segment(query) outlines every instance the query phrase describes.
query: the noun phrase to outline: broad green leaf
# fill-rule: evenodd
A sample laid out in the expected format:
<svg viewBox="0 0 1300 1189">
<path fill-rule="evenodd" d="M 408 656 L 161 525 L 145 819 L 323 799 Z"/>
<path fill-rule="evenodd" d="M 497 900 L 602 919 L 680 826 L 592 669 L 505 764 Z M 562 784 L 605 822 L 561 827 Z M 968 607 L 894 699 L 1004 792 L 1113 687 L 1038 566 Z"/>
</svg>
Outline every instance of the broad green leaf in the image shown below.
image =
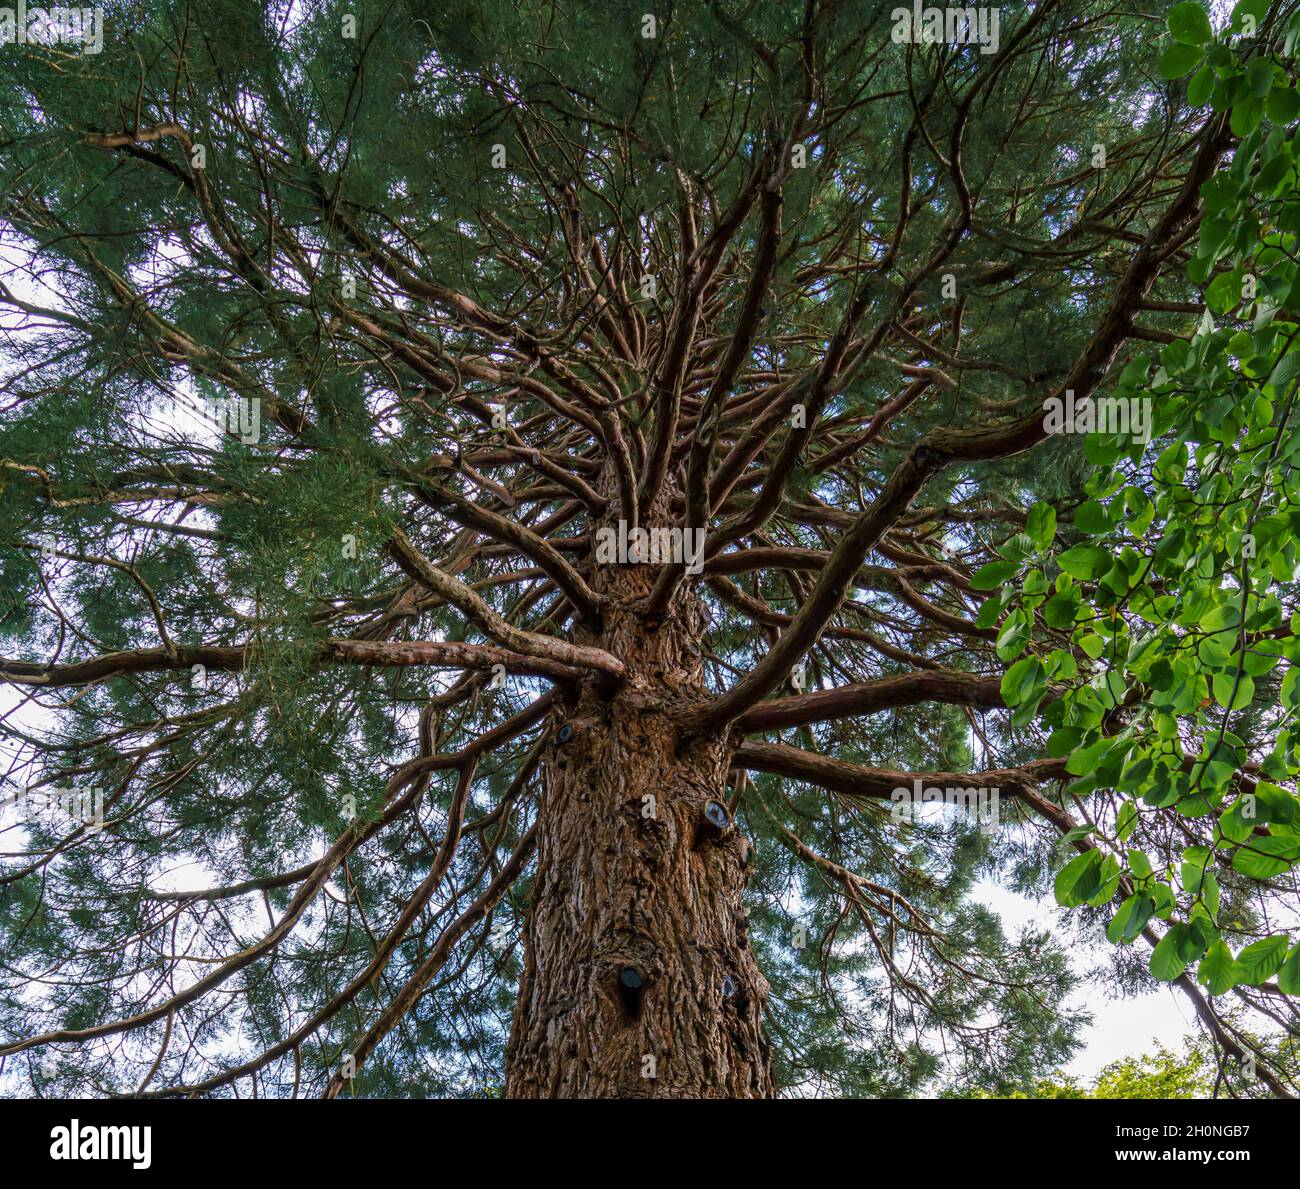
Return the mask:
<svg viewBox="0 0 1300 1189">
<path fill-rule="evenodd" d="M 1107 937 L 1114 944 L 1130 944 L 1140 935 L 1156 909 L 1154 902 L 1149 896 L 1134 894 L 1126 898 L 1107 929 Z"/>
<path fill-rule="evenodd" d="M 1255 687 L 1254 681 L 1248 674 L 1224 673 L 1215 673 L 1212 679 L 1212 688 L 1215 701 L 1226 710 L 1234 711 L 1245 708 L 1253 701 Z"/>
<path fill-rule="evenodd" d="M 1040 609 L 1044 621 L 1049 627 L 1066 628 L 1073 624 L 1077 610 L 1080 606 L 1080 597 L 1077 588 L 1072 587 L 1052 596 Z"/>
<path fill-rule="evenodd" d="M 1278 986 L 1284 993 L 1289 995 L 1300 996 L 1300 943 L 1291 949 L 1278 972 Z"/>
<path fill-rule="evenodd" d="M 1215 81 L 1215 74 L 1209 66 L 1203 66 L 1193 77 L 1188 84 L 1187 93 L 1188 104 L 1195 107 L 1202 107 L 1209 100 L 1212 93 Z"/>
<path fill-rule="evenodd" d="M 1238 137 L 1245 138 L 1251 135 L 1259 125 L 1264 113 L 1264 103 L 1251 97 L 1233 105 L 1230 116 L 1230 128 Z M 1209 317 L 1208 309 L 1205 316 Z"/>
<path fill-rule="evenodd" d="M 1069 846 L 1077 841 L 1090 836 L 1096 832 L 1097 827 L 1093 823 L 1074 827 L 1065 833 L 1058 841 L 1059 846 Z"/>
<path fill-rule="evenodd" d="M 1240 621 L 1240 607 L 1235 601 L 1215 605 L 1201 616 L 1198 626 L 1203 632 L 1216 632 L 1235 627 Z"/>
<path fill-rule="evenodd" d="M 1019 564 L 1013 561 L 997 560 L 986 564 L 974 573 L 970 580 L 972 588 L 978 590 L 988 590 L 996 588 L 1014 576 L 1019 570 Z"/>
<path fill-rule="evenodd" d="M 1224 837 L 1230 841 L 1240 843 L 1249 838 L 1259 822 L 1257 814 L 1258 806 L 1254 794 L 1248 793 L 1239 797 L 1219 818 L 1219 828 Z"/>
<path fill-rule="evenodd" d="M 1013 664 L 1003 677 L 1001 683 L 1001 693 L 1008 706 L 1016 706 L 1036 691 L 1040 693 L 1046 690 L 1046 678 L 1041 661 L 1034 657 L 1025 657 Z"/>
<path fill-rule="evenodd" d="M 1149 970 L 1158 981 L 1169 982 L 1181 975 L 1189 963 L 1179 956 L 1179 946 L 1189 932 L 1184 924 L 1174 924 L 1155 947 L 1149 960 Z"/>
<path fill-rule="evenodd" d="M 1275 934 L 1247 946 L 1237 955 L 1234 972 L 1235 981 L 1247 985 L 1259 985 L 1267 981 L 1282 965 L 1287 952 L 1287 937 L 1283 934 Z"/>
<path fill-rule="evenodd" d="M 1070 907 L 1082 904 L 1097 892 L 1101 884 L 1102 854 L 1094 849 L 1080 854 L 1059 872 L 1054 882 L 1054 895 L 1059 904 Z"/>
<path fill-rule="evenodd" d="M 1213 855 L 1211 848 L 1204 846 L 1194 846 L 1184 849 L 1181 871 L 1181 878 L 1184 889 L 1190 894 L 1195 895 L 1199 892 L 1207 866 Z"/>
<path fill-rule="evenodd" d="M 1057 560 L 1061 568 L 1075 578 L 1081 580 L 1089 580 L 1097 578 L 1110 567 L 1114 559 L 1110 552 L 1098 546 L 1088 545 L 1078 545 L 1064 552 Z"/>
<path fill-rule="evenodd" d="M 1254 21 L 1256 29 L 1262 23 L 1268 11 L 1271 0 L 1239 0 L 1232 10 L 1231 28 L 1235 31 L 1239 31 L 1245 28 L 1244 18 L 1249 15 Z"/>
<path fill-rule="evenodd" d="M 1017 613 L 1008 618 L 999 632 L 995 647 L 997 654 L 1002 661 L 1011 661 L 1022 652 L 1030 637 L 1030 627 Z"/>
<path fill-rule="evenodd" d="M 1202 50 L 1195 46 L 1173 43 L 1165 49 L 1158 60 L 1157 68 L 1161 76 L 1170 81 L 1178 79 L 1189 73 L 1200 64 L 1204 56 Z"/>
<path fill-rule="evenodd" d="M 1224 314 L 1234 309 L 1241 300 L 1242 285 L 1239 275 L 1235 272 L 1227 272 L 1215 277 L 1207 287 L 1205 295 L 1208 308 L 1218 314 Z"/>
<path fill-rule="evenodd" d="M 1201 5 L 1188 0 L 1173 6 L 1167 17 L 1167 26 L 1171 35 L 1176 42 L 1191 46 L 1202 46 L 1213 39 L 1213 31 L 1207 13 Z"/>
<path fill-rule="evenodd" d="M 1273 70 L 1272 63 L 1266 58 L 1255 58 L 1248 64 L 1246 72 L 1246 81 L 1252 95 L 1258 99 L 1266 98 L 1273 86 Z"/>
<path fill-rule="evenodd" d="M 1300 839 L 1283 835 L 1253 837 L 1245 842 L 1233 853 L 1232 866 L 1239 873 L 1261 880 L 1270 879 L 1287 871 L 1300 859 Z"/>
<path fill-rule="evenodd" d="M 1300 94 L 1290 86 L 1277 85 L 1270 91 L 1266 104 L 1266 113 L 1273 122 L 1280 124 L 1290 124 L 1300 113 Z"/>
<path fill-rule="evenodd" d="M 1085 901 L 1089 906 L 1100 907 L 1109 902 L 1114 896 L 1117 889 L 1122 872 L 1118 862 L 1113 855 L 1104 855 L 1098 874 L 1098 889 Z"/>
<path fill-rule="evenodd" d="M 1076 508 L 1075 517 L 1075 524 L 1079 531 L 1092 535 L 1103 535 L 1109 532 L 1111 528 L 1111 522 L 1107 509 L 1097 501 L 1088 501 Z"/>
<path fill-rule="evenodd" d="M 1300 349 L 1292 349 L 1279 360 L 1269 377 L 1269 383 L 1279 395 L 1288 392 L 1292 382 L 1300 371 Z"/>
<path fill-rule="evenodd" d="M 1050 504 L 1040 502 L 1032 508 L 1027 517 L 1025 531 L 1039 551 L 1047 550 L 1054 538 L 1057 518 L 1055 508 Z"/>
<path fill-rule="evenodd" d="M 1296 796 L 1268 781 L 1258 781 L 1254 787 L 1253 794 L 1258 821 L 1285 824 L 1295 821 L 1300 813 L 1300 803 Z"/>
<path fill-rule="evenodd" d="M 1230 949 L 1221 939 L 1211 945 L 1198 968 L 1197 981 L 1206 987 L 1211 995 L 1221 995 L 1235 985 L 1234 959 Z"/>
</svg>

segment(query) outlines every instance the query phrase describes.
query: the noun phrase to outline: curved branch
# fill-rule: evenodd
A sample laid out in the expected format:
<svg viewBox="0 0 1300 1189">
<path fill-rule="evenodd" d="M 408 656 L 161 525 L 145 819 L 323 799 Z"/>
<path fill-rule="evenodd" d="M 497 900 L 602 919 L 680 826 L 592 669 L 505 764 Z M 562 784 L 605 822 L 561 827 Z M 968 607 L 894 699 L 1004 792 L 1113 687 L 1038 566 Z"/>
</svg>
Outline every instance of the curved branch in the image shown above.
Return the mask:
<svg viewBox="0 0 1300 1189">
<path fill-rule="evenodd" d="M 614 655 L 602 649 L 577 645 L 517 628 L 510 624 L 471 588 L 433 566 L 415 547 L 402 529 L 395 528 L 392 551 L 397 561 L 408 574 L 472 618 L 491 636 L 520 653 L 586 669 L 595 669 L 619 679 L 626 668 Z"/>
<path fill-rule="evenodd" d="M 567 681 L 579 680 L 590 666 L 573 666 L 543 655 L 526 654 L 488 644 L 420 640 L 386 642 L 332 638 L 315 644 L 316 658 L 321 663 L 334 662 L 373 666 L 426 666 L 436 668 L 487 670 L 500 663 L 510 673 Z M 136 673 L 190 669 L 197 664 L 214 671 L 236 671 L 244 669 L 255 652 L 250 646 L 180 646 L 170 653 L 163 647 L 109 653 L 80 662 L 56 664 L 0 658 L 0 682 L 49 688 L 83 685 Z"/>
<path fill-rule="evenodd" d="M 738 731 L 749 733 L 800 725 L 928 702 L 995 708 L 1004 707 L 999 677 L 988 677 L 951 670 L 933 670 L 899 675 L 776 699 L 756 705 L 737 718 L 733 724 Z"/>
<path fill-rule="evenodd" d="M 753 771 L 767 772 L 813 783 L 829 790 L 856 797 L 889 799 L 896 788 L 906 788 L 916 781 L 931 785 L 997 789 L 1000 793 L 1024 799 L 1038 810 L 1041 798 L 1025 796 L 1038 784 L 1066 775 L 1066 759 L 1041 759 L 1013 768 L 984 770 L 972 773 L 916 772 L 886 769 L 858 765 L 788 745 L 748 740 L 740 744 L 733 756 L 733 766 Z"/>
</svg>

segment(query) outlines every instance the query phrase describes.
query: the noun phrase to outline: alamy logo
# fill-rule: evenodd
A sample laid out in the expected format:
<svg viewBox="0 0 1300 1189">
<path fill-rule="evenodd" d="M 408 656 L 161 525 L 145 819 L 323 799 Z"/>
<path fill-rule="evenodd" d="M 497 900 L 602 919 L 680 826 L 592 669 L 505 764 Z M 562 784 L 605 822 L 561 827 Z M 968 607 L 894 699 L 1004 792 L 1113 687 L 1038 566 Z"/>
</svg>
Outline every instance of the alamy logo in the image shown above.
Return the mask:
<svg viewBox="0 0 1300 1189">
<path fill-rule="evenodd" d="M 102 789 L 73 789 L 57 787 L 41 788 L 31 787 L 20 790 L 12 803 L 17 806 L 20 817 L 29 822 L 44 819 L 55 825 L 67 817 L 79 822 L 93 835 L 103 829 L 105 803 Z"/>
<path fill-rule="evenodd" d="M 260 398 L 248 398 L 231 397 L 204 402 L 203 415 L 215 425 L 218 430 L 238 436 L 244 445 L 256 444 L 260 438 Z"/>
<path fill-rule="evenodd" d="M 130 1160 L 133 1168 L 143 1170 L 151 1167 L 151 1125 L 137 1126 L 81 1125 L 75 1117 L 68 1126 L 55 1126 L 50 1133 L 51 1139 L 50 1156 L 51 1160 Z"/>
<path fill-rule="evenodd" d="M 912 8 L 898 7 L 891 11 L 890 18 L 894 23 L 890 38 L 896 43 L 967 45 L 979 45 L 981 55 L 995 53 L 999 47 L 1000 13 L 998 7 L 958 8 L 923 7 L 919 0 L 914 0 Z"/>
<path fill-rule="evenodd" d="M 648 529 L 639 526 L 629 529 L 626 521 L 620 519 L 617 526 L 602 526 L 596 530 L 596 562 L 604 564 L 683 564 L 687 574 L 698 575 L 703 569 L 705 531 L 701 529 L 688 529 L 660 527 Z"/>
<path fill-rule="evenodd" d="M 1067 433 L 1086 434 L 1094 432 L 1130 436 L 1136 441 L 1145 444 L 1150 441 L 1151 421 L 1151 398 L 1085 397 L 1076 401 L 1074 389 L 1066 389 L 1064 397 L 1054 396 L 1044 401 L 1044 429 L 1049 434 Z"/>
<path fill-rule="evenodd" d="M 987 832 L 998 823 L 999 787 L 924 787 L 921 779 L 913 778 L 912 788 L 898 787 L 891 791 L 891 820 L 897 825 L 909 816 L 904 806 L 918 807 L 927 804 L 944 804 L 962 807 L 973 822 Z"/>
<path fill-rule="evenodd" d="M 55 6 L 51 8 L 28 8 L 24 0 L 20 0 L 16 9 L 8 7 L 0 8 L 0 45 L 80 45 L 84 54 L 99 54 L 103 48 L 103 13 L 101 8 Z"/>
</svg>

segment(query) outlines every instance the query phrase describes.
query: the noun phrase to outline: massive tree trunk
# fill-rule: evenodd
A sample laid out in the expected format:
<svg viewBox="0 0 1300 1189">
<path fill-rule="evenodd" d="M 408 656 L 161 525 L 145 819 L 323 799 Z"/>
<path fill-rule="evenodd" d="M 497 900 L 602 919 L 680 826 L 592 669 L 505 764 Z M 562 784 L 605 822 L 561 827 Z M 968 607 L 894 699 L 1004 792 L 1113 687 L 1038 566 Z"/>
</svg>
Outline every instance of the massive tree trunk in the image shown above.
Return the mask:
<svg viewBox="0 0 1300 1189">
<path fill-rule="evenodd" d="M 671 717 L 671 709 L 704 692 L 699 649 L 702 607 L 687 593 L 656 628 L 644 624 L 629 607 L 646 589 L 623 570 L 629 609 L 611 615 L 597 642 L 628 663 L 629 678 L 611 699 L 590 687 L 556 721 L 546 753 L 536 876 L 525 934 L 525 965 L 508 1051 L 506 1092 L 509 1097 L 763 1097 L 772 1094 L 768 1047 L 759 1022 L 767 988 L 749 947 L 742 897 L 751 847 L 729 816 L 724 790 L 732 745 L 723 737 L 686 741 Z"/>
</svg>

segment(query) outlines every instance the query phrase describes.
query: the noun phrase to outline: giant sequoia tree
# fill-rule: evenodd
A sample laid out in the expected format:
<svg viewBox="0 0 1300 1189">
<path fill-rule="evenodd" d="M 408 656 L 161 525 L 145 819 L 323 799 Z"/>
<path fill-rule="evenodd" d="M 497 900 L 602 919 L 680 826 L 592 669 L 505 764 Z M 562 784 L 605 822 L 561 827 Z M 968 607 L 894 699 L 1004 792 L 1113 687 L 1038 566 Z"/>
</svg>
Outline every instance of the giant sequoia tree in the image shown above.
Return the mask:
<svg viewBox="0 0 1300 1189">
<path fill-rule="evenodd" d="M 1173 980 L 1192 1002 L 1233 1093 L 1295 1094 L 1297 797 L 1296 478 L 1296 22 L 1287 7 L 1246 0 L 1216 33 L 1200 6 L 1044 0 L 940 28 L 864 3 L 138 2 L 106 5 L 102 53 L 33 40 L 0 58 L 0 320 L 5 811 L 0 889 L 0 1083 L 9 1094 L 674 1096 L 903 1095 L 950 1085 L 1007 1094 L 1057 1066 L 1075 1044 L 1074 977 L 1059 939 L 1007 933 L 975 894 L 980 878 L 1059 899 L 1082 937 L 1110 936 L 1119 988 Z M 985 814 L 918 807 L 898 791 L 969 790 Z"/>
</svg>

